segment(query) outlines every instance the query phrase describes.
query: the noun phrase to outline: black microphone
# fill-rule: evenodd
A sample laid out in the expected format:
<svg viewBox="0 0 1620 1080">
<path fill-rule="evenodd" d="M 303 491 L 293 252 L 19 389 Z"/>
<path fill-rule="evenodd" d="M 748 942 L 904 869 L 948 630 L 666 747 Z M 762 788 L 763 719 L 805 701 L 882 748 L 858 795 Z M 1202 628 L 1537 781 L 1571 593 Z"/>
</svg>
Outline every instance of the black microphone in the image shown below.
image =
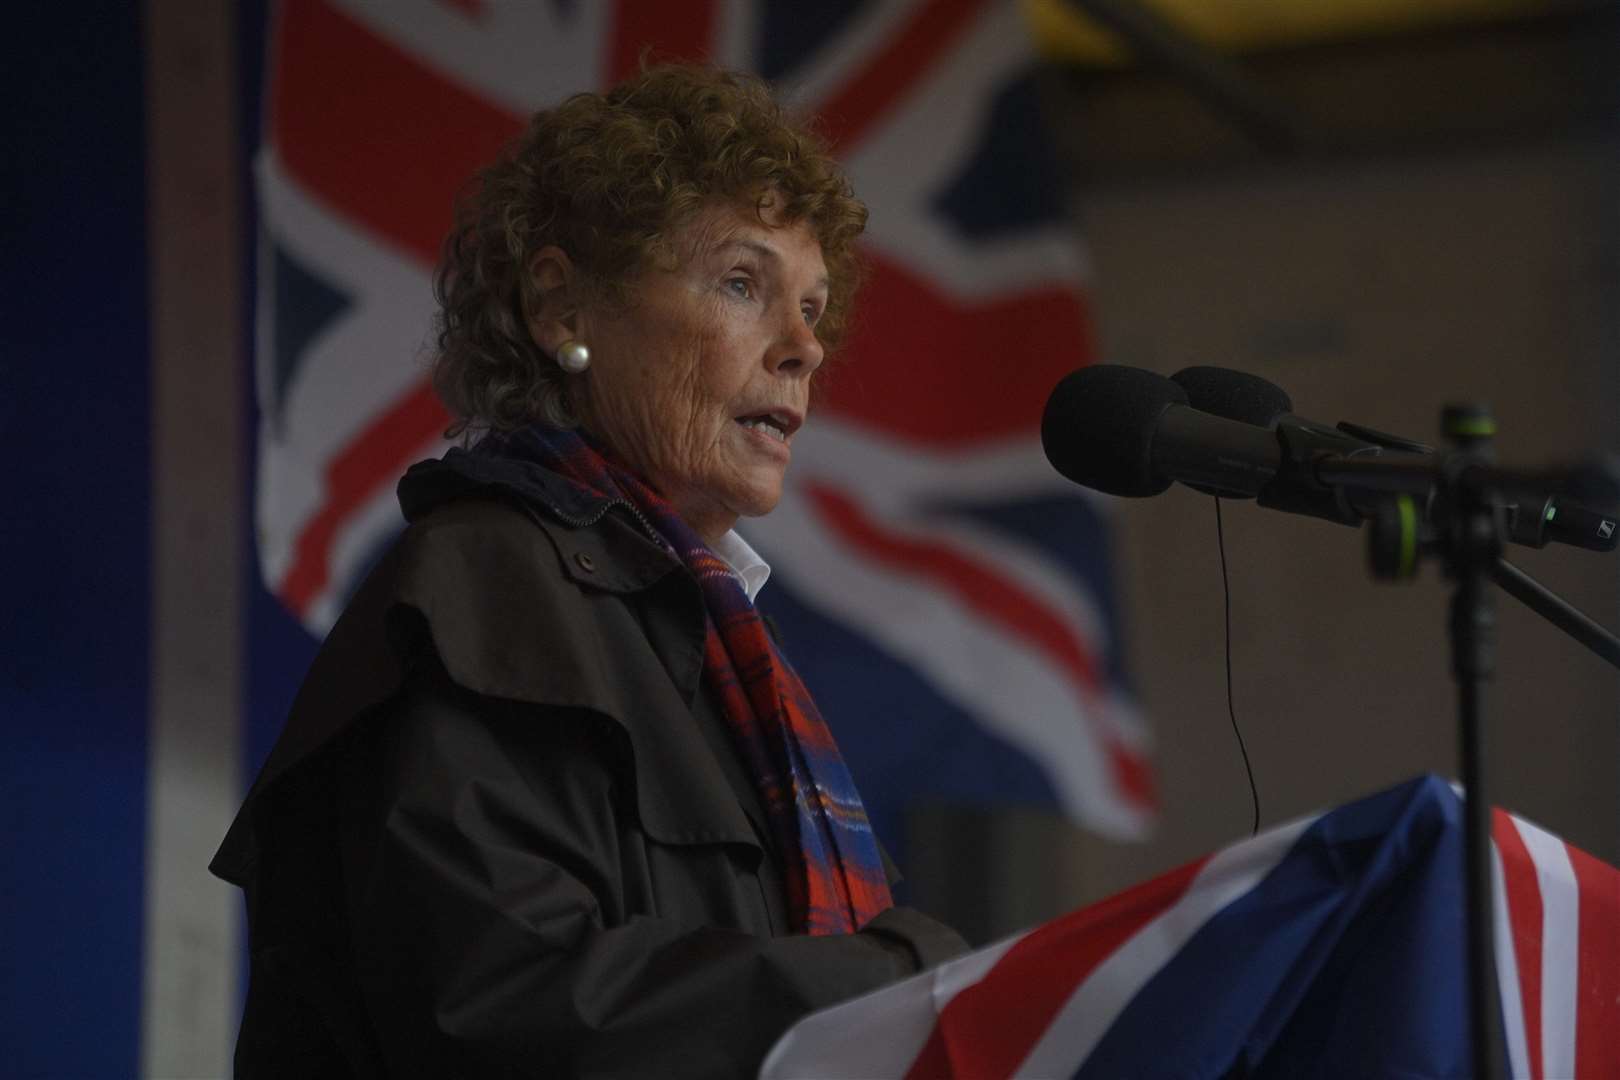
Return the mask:
<svg viewBox="0 0 1620 1080">
<path fill-rule="evenodd" d="M 1209 366 L 1195 366 L 1183 369 L 1169 377 L 1187 392 L 1190 406 L 1215 415 L 1268 428 L 1289 427 L 1314 431 L 1323 437 L 1346 436 L 1366 446 L 1377 446 L 1392 450 L 1425 454 L 1436 453 L 1432 446 L 1357 424 L 1341 421 L 1331 427 L 1294 415 L 1290 398 L 1280 387 L 1258 376 L 1235 370 Z"/>
<path fill-rule="evenodd" d="M 1169 378 L 1187 394 L 1187 403 L 1198 410 L 1231 420 L 1278 430 L 1285 439 L 1313 442 L 1332 453 L 1331 443 L 1346 437 L 1364 446 L 1379 446 L 1401 451 L 1433 455 L 1434 449 L 1418 442 L 1342 421 L 1333 428 L 1293 415 L 1290 397 L 1269 380 L 1244 372 L 1211 366 L 1195 366 L 1181 370 Z M 1620 542 L 1620 520 L 1554 495 L 1532 503 L 1506 505 L 1507 538 L 1518 544 L 1540 548 L 1553 541 L 1596 551 L 1613 551 Z M 1276 505 L 1261 497 L 1261 505 Z M 1347 446 L 1340 445 L 1336 452 L 1346 452 Z"/>
<path fill-rule="evenodd" d="M 1266 429 L 1189 408 L 1186 391 L 1167 378 L 1146 370 L 1118 365 L 1095 365 L 1075 371 L 1060 381 L 1050 396 L 1042 418 L 1042 442 L 1047 458 L 1061 474 L 1079 484 L 1116 496 L 1143 497 L 1160 494 L 1176 481 L 1236 497 L 1252 496 L 1264 489 L 1278 471 L 1281 454 L 1276 436 Z"/>
<path fill-rule="evenodd" d="M 1095 365 L 1067 375 L 1051 393 L 1042 419 L 1042 442 L 1048 459 L 1061 474 L 1087 487 L 1119 496 L 1140 497 L 1159 494 L 1175 481 L 1224 497 L 1256 497 L 1263 506 L 1355 526 L 1377 511 L 1385 491 L 1423 492 L 1432 486 L 1427 458 L 1413 454 L 1386 454 L 1382 448 L 1309 423 L 1282 425 L 1273 430 L 1191 408 L 1186 390 L 1168 378 L 1140 369 L 1114 365 Z M 1379 456 L 1397 468 L 1376 478 L 1380 490 L 1371 490 L 1358 481 L 1322 480 L 1317 470 L 1352 470 L 1362 461 Z"/>
<path fill-rule="evenodd" d="M 1377 493 L 1321 482 L 1316 467 L 1329 460 L 1351 460 L 1385 456 L 1385 450 L 1417 454 L 1433 452 L 1420 444 L 1351 425 L 1329 426 L 1294 415 L 1290 396 L 1270 381 L 1247 373 L 1211 366 L 1196 366 L 1183 369 L 1169 378 L 1187 392 L 1189 405 L 1204 412 L 1275 431 L 1283 450 L 1278 479 L 1257 499 L 1265 507 L 1309 515 L 1355 527 L 1376 512 Z M 1433 490 L 1425 493 L 1409 492 L 1423 504 L 1426 517 Z"/>
<path fill-rule="evenodd" d="M 1270 381 L 1244 372 L 1212 366 L 1192 366 L 1177 372 L 1169 378 L 1185 391 L 1189 405 L 1221 417 L 1272 429 L 1285 417 L 1292 415 L 1293 405 L 1288 394 Z"/>
</svg>

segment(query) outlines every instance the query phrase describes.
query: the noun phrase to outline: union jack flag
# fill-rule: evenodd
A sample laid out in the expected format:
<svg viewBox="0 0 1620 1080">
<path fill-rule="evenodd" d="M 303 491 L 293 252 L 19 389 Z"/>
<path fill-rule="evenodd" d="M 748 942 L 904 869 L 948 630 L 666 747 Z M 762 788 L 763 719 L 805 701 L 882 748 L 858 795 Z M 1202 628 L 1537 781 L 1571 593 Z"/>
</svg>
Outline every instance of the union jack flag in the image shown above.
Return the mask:
<svg viewBox="0 0 1620 1080">
<path fill-rule="evenodd" d="M 902 801 L 921 791 L 956 799 L 1016 797 L 1059 805 L 1077 819 L 1116 837 L 1140 834 L 1155 806 L 1144 733 L 1122 679 L 1103 510 L 1044 463 L 1036 431 L 1044 397 L 1058 377 L 1092 358 L 1082 250 L 1062 218 L 1059 189 L 1038 120 L 1033 49 L 1011 0 L 898 0 L 880 3 L 727 2 L 499 3 L 488 0 L 285 0 L 273 24 L 263 144 L 256 165 L 263 230 L 258 360 L 258 548 L 266 587 L 315 634 L 325 632 L 359 577 L 400 526 L 393 484 L 411 461 L 441 453 L 446 415 L 424 379 L 432 312 L 430 276 L 456 193 L 537 108 L 634 73 L 646 48 L 659 58 L 698 58 L 764 75 L 798 108 L 815 114 L 873 214 L 863 249 L 872 271 L 840 371 L 799 440 L 781 506 L 740 529 L 773 563 L 773 582 L 760 599 L 834 727 L 880 829 L 894 836 Z"/>
<path fill-rule="evenodd" d="M 882 990 L 813 1015 L 789 1030 L 765 1062 L 761 1080 L 802 1076 L 1037 1077 L 1463 1077 L 1473 1075 L 1463 972 L 1462 799 L 1451 786 L 1426 776 L 1335 810 L 1286 824 L 1096 904 Z M 1496 809 L 1493 824 L 1496 953 L 1507 1062 L 1514 1077 L 1536 1080 L 1620 1077 L 1620 872 L 1516 816 Z"/>
</svg>

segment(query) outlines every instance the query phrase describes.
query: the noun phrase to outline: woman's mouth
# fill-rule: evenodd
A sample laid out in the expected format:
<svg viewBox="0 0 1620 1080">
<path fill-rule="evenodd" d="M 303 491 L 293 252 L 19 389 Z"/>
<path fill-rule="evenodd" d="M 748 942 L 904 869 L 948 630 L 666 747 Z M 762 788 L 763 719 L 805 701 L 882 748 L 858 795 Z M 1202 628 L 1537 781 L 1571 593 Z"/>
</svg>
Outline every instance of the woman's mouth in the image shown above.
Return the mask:
<svg viewBox="0 0 1620 1080">
<path fill-rule="evenodd" d="M 788 438 L 788 432 L 779 422 L 768 416 L 740 418 L 737 422 L 747 429 L 760 433 L 785 444 Z"/>
<path fill-rule="evenodd" d="M 803 414 L 786 407 L 774 407 L 738 416 L 734 420 L 743 427 L 773 441 L 786 445 L 803 422 Z"/>
</svg>

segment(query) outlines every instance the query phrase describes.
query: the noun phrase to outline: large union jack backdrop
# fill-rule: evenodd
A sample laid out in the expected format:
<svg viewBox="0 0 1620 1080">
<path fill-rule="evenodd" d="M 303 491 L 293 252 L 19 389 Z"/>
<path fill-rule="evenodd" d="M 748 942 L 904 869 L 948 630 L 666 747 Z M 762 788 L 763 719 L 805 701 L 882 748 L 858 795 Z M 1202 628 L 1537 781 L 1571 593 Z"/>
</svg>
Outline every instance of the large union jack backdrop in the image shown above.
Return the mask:
<svg viewBox="0 0 1620 1080">
<path fill-rule="evenodd" d="M 815 113 L 873 214 L 864 249 L 873 270 L 843 368 L 795 445 L 795 464 L 780 508 L 741 529 L 774 566 L 761 600 L 836 731 L 880 829 L 895 837 L 902 803 L 924 791 L 944 799 L 1017 798 L 1050 803 L 1112 836 L 1140 834 L 1154 809 L 1144 736 L 1123 683 L 1101 508 L 1051 472 L 1035 434 L 1048 388 L 1091 357 L 1082 255 L 1061 214 L 1060 194 L 1038 121 L 1032 48 L 1011 0 L 523 2 L 484 0 L 286 0 L 274 18 L 262 148 L 256 166 L 263 231 L 257 379 L 261 413 L 256 536 L 266 586 L 317 635 L 330 625 L 358 577 L 401 525 L 393 485 L 409 462 L 440 453 L 446 416 L 424 379 L 433 266 L 457 190 L 541 106 L 633 73 L 646 46 L 658 57 L 700 58 L 765 75 L 798 107 Z"/>
<path fill-rule="evenodd" d="M 1473 1076 L 1463 972 L 1461 798 L 1441 780 L 1426 776 L 1338 809 L 1285 824 L 1099 903 L 803 1021 L 786 1034 L 767 1060 L 761 1078 L 882 1076 L 928 1078 L 1078 1077 L 1433 1078 Z M 1493 827 L 1496 953 L 1507 1065 L 1522 1080 L 1620 1077 L 1620 873 L 1531 823 L 1496 809 Z"/>
</svg>

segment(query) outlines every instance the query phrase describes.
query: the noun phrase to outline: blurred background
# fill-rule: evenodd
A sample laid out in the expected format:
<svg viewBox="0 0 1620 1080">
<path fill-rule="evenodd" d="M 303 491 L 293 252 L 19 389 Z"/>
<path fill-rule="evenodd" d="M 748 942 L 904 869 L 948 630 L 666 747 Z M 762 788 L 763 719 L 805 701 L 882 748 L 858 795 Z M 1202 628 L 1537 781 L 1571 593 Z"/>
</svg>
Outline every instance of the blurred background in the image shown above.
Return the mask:
<svg viewBox="0 0 1620 1080">
<path fill-rule="evenodd" d="M 204 871 L 330 618 L 398 525 L 391 485 L 408 461 L 437 452 L 444 415 L 421 390 L 431 262 L 455 189 L 536 107 L 632 71 L 643 49 L 759 71 L 821 120 L 873 214 L 862 321 L 780 511 L 746 530 L 775 569 L 761 600 L 826 711 L 917 903 L 983 942 L 1114 892 L 1248 834 L 1254 811 L 1226 700 L 1226 612 L 1212 498 L 1178 487 L 1147 501 L 1095 497 L 1052 475 L 1035 438 L 1044 395 L 1065 371 L 1099 360 L 1169 373 L 1197 363 L 1242 368 L 1281 385 L 1303 417 L 1354 421 L 1435 444 L 1444 402 L 1484 400 L 1496 410 L 1501 460 L 1530 466 L 1620 443 L 1620 8 L 1603 2 L 1332 0 L 1303 4 L 1195 0 L 567 3 L 149 0 L 35 7 L 0 69 L 12 108 L 3 165 L 6 243 L 0 431 L 20 471 L 0 527 L 8 603 L 0 637 L 0 800 L 8 835 L 0 894 L 0 1058 L 16 1077 L 226 1076 L 244 965 L 239 896 Z M 1457 773 L 1443 578 L 1430 566 L 1413 585 L 1374 584 L 1358 531 L 1228 501 L 1223 505 L 1234 704 L 1258 785 L 1261 829 L 1426 772 Z M 1603 663 L 1504 595 L 1486 756 L 1491 798 L 1611 863 L 1620 862 L 1620 679 Z M 1620 625 L 1615 556 L 1552 546 L 1508 557 L 1610 629 Z"/>
</svg>

